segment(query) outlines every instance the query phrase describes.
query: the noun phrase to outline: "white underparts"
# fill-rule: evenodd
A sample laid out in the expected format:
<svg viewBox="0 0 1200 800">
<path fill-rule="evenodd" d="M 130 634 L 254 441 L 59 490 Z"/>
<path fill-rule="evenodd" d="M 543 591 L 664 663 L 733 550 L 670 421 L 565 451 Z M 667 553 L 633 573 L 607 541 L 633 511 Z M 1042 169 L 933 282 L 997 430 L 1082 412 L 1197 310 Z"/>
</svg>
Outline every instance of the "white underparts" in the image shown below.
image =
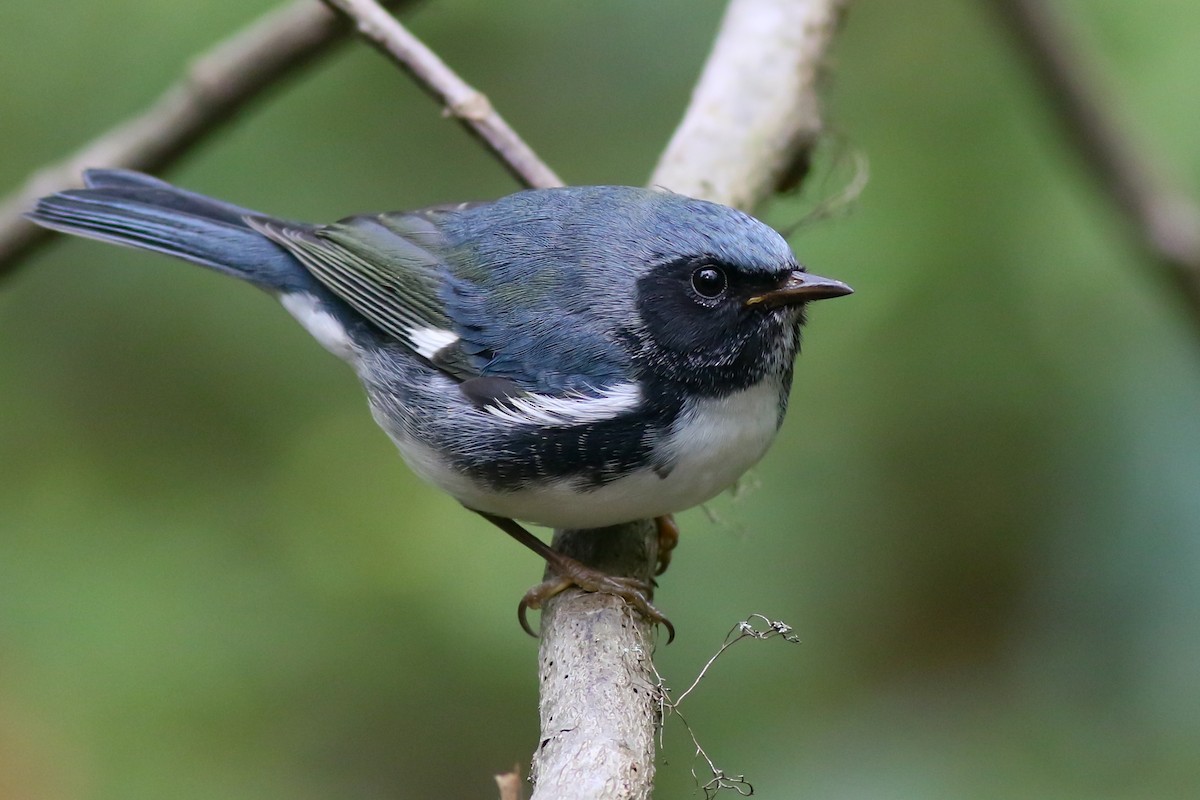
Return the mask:
<svg viewBox="0 0 1200 800">
<path fill-rule="evenodd" d="M 449 492 L 468 507 L 545 526 L 564 528 L 594 528 L 677 512 L 705 502 L 729 487 L 764 455 L 778 428 L 781 387 L 778 378 L 770 378 L 755 386 L 722 398 L 689 400 L 670 432 L 658 443 L 656 461 L 672 464 L 669 472 L 657 471 L 649 464 L 599 487 L 584 486 L 572 478 L 550 479 L 513 491 L 493 491 L 458 470 L 437 451 L 402 434 L 392 433 L 407 462 L 423 478 Z M 632 402 L 634 387 L 610 389 L 608 397 L 565 401 L 574 421 L 616 413 L 613 409 Z M 552 418 L 559 425 L 567 418 L 562 406 L 546 402 L 552 398 L 525 396 L 526 408 L 533 407 L 543 420 Z M 489 407 L 489 412 L 530 423 L 533 412 Z"/>
</svg>

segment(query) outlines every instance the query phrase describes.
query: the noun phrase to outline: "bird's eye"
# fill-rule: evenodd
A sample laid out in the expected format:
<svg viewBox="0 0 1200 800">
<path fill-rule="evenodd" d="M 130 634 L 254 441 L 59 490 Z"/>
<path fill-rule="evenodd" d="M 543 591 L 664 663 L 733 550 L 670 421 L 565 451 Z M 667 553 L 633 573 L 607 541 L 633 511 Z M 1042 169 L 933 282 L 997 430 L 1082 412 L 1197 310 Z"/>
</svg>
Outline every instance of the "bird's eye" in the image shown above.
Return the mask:
<svg viewBox="0 0 1200 800">
<path fill-rule="evenodd" d="M 701 297 L 707 299 L 716 299 L 726 290 L 728 283 L 725 273 L 720 269 L 714 266 L 705 266 L 695 270 L 691 276 L 691 285 L 694 291 Z"/>
</svg>

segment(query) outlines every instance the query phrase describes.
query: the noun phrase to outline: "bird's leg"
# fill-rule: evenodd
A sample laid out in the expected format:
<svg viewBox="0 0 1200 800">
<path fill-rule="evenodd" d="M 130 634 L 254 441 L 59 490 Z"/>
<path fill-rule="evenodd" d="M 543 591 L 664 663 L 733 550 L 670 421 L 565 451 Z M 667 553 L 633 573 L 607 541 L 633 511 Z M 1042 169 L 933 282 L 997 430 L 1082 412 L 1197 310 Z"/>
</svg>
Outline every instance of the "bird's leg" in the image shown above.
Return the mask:
<svg viewBox="0 0 1200 800">
<path fill-rule="evenodd" d="M 556 551 L 512 519 L 471 509 L 544 559 L 557 575 L 533 587 L 525 595 L 518 606 L 518 618 L 523 629 L 532 636 L 536 636 L 527 620 L 526 613 L 529 608 L 538 609 L 547 600 L 573 585 L 587 592 L 600 592 L 617 596 L 626 601 L 652 623 L 664 625 L 668 632 L 668 644 L 674 637 L 674 626 L 649 600 L 650 588 L 646 582 L 634 578 L 609 575 Z"/>
<path fill-rule="evenodd" d="M 654 518 L 658 539 L 656 576 L 665 573 L 670 563 L 673 551 L 679 543 L 680 530 L 672 515 L 669 514 Z"/>
</svg>

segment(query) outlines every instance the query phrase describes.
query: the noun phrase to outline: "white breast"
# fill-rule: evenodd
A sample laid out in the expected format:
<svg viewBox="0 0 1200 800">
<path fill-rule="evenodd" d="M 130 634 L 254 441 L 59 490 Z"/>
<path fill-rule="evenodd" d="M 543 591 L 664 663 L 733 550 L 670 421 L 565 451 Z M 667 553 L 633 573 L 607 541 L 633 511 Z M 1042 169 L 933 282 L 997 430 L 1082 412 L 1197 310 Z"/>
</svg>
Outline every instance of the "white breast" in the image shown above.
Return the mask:
<svg viewBox="0 0 1200 800">
<path fill-rule="evenodd" d="M 673 434 L 666 447 L 674 467 L 665 484 L 678 473 L 681 487 L 691 487 L 693 493 L 684 507 L 690 507 L 706 501 L 730 486 L 748 469 L 761 459 L 776 435 L 779 423 L 780 381 L 776 378 L 764 380 L 750 388 L 720 399 L 704 399 L 690 402 L 677 420 Z"/>
<path fill-rule="evenodd" d="M 778 379 L 768 379 L 751 388 L 720 399 L 690 400 L 661 446 L 661 453 L 673 468 L 663 476 L 648 467 L 595 489 L 582 490 L 568 481 L 502 493 L 484 491 L 423 446 L 410 441 L 401 443 L 401 450 L 414 470 L 470 507 L 540 525 L 559 528 L 595 528 L 682 511 L 705 502 L 729 487 L 765 454 L 778 428 L 780 385 Z"/>
</svg>

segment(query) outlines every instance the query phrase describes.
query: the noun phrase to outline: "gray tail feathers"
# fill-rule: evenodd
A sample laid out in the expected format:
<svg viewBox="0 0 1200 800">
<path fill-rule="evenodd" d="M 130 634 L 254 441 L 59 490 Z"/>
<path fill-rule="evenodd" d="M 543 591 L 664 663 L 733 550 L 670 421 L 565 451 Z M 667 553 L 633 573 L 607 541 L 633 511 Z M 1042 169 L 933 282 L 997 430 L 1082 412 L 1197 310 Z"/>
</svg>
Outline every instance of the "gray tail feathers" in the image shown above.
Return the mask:
<svg viewBox="0 0 1200 800">
<path fill-rule="evenodd" d="M 42 198 L 27 217 L 38 224 L 54 230 L 177 257 L 253 283 L 273 292 L 305 287 L 312 280 L 300 264 L 284 250 L 251 228 L 245 220 L 249 217 L 262 217 L 257 212 L 180 189 L 145 174 L 122 170 L 90 170 L 84 173 L 86 189 L 66 191 Z"/>
</svg>

